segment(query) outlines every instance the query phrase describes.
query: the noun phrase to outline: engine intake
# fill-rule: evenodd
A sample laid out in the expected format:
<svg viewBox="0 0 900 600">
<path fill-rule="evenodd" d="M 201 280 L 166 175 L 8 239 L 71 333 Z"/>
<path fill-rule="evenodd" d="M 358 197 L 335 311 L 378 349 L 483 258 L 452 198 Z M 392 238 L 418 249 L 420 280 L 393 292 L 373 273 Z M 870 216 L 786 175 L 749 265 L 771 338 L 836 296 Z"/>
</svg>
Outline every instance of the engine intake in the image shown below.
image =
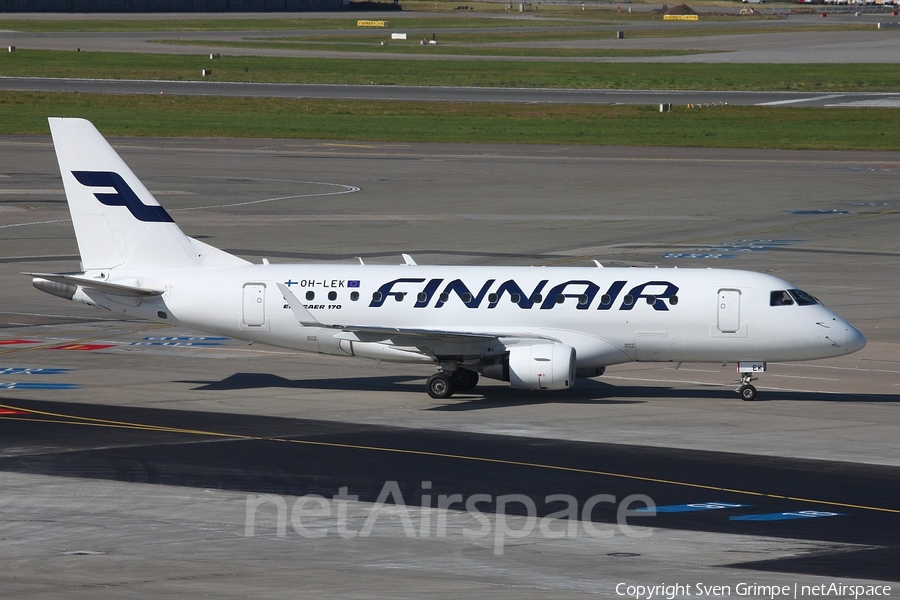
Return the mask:
<svg viewBox="0 0 900 600">
<path fill-rule="evenodd" d="M 546 343 L 512 348 L 508 354 L 490 359 L 482 364 L 481 372 L 486 377 L 510 382 L 513 387 L 534 390 L 558 390 L 567 389 L 574 385 L 576 364 L 576 353 L 573 347 L 556 343 Z"/>
</svg>

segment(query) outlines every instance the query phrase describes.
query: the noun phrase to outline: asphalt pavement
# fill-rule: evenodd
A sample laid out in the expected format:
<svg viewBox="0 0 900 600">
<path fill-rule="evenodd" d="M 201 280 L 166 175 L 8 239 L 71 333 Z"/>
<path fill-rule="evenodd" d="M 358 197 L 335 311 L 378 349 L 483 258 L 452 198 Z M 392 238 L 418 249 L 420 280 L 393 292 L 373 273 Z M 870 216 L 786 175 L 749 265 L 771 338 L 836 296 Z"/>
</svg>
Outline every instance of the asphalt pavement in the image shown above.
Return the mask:
<svg viewBox="0 0 900 600">
<path fill-rule="evenodd" d="M 823 93 L 653 90 L 606 90 L 406 86 L 239 83 L 193 81 L 152 81 L 0 77 L 0 90 L 59 92 L 240 97 L 341 99 L 407 101 L 529 103 L 598 104 L 646 105 L 651 104 L 723 104 L 753 106 L 839 106 L 848 107 L 869 106 L 900 107 L 900 93 Z"/>
</svg>

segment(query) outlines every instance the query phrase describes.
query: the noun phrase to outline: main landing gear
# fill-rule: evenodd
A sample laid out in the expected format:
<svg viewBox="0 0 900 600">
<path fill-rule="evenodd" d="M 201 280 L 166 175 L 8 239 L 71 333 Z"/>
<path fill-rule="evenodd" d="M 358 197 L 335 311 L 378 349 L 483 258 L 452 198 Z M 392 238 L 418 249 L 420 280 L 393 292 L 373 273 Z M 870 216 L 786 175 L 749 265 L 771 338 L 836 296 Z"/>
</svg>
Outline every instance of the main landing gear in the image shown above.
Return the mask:
<svg viewBox="0 0 900 600">
<path fill-rule="evenodd" d="M 444 371 L 436 373 L 429 378 L 426 385 L 427 391 L 430 397 L 437 399 L 445 399 L 450 397 L 457 391 L 467 391 L 473 389 L 477 384 L 480 376 L 477 372 L 466 369 L 459 368 L 454 371 L 449 373 Z"/>
</svg>

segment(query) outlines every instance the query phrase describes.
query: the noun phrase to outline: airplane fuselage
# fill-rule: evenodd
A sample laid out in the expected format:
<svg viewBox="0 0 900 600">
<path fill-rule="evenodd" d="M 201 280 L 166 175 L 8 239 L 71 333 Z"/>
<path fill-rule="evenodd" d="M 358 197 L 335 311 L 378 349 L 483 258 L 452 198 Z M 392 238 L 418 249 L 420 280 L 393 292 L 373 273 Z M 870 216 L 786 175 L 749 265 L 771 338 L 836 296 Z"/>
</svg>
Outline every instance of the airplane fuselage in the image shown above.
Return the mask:
<svg viewBox="0 0 900 600">
<path fill-rule="evenodd" d="M 387 350 L 410 345 L 386 344 L 384 352 L 365 352 L 366 335 L 342 335 L 331 329 L 300 326 L 275 283 L 287 285 L 308 311 L 322 323 L 404 329 L 436 329 L 466 333 L 488 331 L 514 339 L 536 335 L 575 347 L 579 370 L 634 361 L 718 362 L 807 360 L 839 356 L 857 350 L 865 340 L 851 324 L 821 304 L 772 305 L 772 293 L 797 288 L 782 279 L 754 272 L 716 269 L 481 267 L 271 264 L 226 268 L 143 270 L 135 275 L 145 287 L 163 286 L 166 293 L 139 304 L 106 294 L 108 309 L 181 324 L 232 337 L 305 351 L 413 362 L 435 359 L 409 350 Z M 486 352 L 475 342 L 460 345 L 458 356 L 469 356 Z"/>
</svg>

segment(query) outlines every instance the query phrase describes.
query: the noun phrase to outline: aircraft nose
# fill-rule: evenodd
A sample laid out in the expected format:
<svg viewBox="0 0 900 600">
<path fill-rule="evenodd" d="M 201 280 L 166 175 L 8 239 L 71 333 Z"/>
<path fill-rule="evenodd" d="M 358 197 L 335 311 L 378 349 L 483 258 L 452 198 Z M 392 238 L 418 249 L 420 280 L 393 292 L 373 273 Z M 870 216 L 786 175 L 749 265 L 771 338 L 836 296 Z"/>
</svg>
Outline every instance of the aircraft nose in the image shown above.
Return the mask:
<svg viewBox="0 0 900 600">
<path fill-rule="evenodd" d="M 844 322 L 844 341 L 842 345 L 845 350 L 849 353 L 853 353 L 862 349 L 866 346 L 867 340 L 861 332 L 848 322 Z"/>
</svg>

